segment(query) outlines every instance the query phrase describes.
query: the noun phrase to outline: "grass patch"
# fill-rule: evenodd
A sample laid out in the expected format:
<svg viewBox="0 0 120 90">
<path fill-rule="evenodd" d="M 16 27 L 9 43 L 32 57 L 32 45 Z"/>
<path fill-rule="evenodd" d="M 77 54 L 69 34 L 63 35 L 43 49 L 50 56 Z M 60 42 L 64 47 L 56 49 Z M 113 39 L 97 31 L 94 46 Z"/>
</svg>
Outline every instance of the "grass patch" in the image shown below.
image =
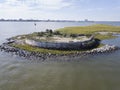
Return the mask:
<svg viewBox="0 0 120 90">
<path fill-rule="evenodd" d="M 116 38 L 118 36 L 113 36 L 112 34 L 110 35 L 106 35 L 96 34 L 95 37 L 96 38 L 101 40 L 110 39 Z"/>
<path fill-rule="evenodd" d="M 21 45 L 15 44 L 11 44 L 11 46 L 17 48 L 31 52 L 44 53 L 45 54 L 49 53 L 54 54 L 60 54 L 58 55 L 63 54 L 69 54 L 83 51 L 81 50 L 55 50 L 47 49 L 36 47 L 35 47 L 28 45 Z"/>
<path fill-rule="evenodd" d="M 105 35 L 100 34 L 96 34 L 94 33 L 99 32 L 115 32 L 120 33 L 120 26 L 116 26 L 106 25 L 101 24 L 97 24 L 95 25 L 87 26 L 83 26 L 69 27 L 62 28 L 55 30 L 61 32 L 62 34 L 95 34 L 95 36 L 95 38 L 97 38 L 101 40 L 114 38 L 116 37 L 111 34 Z"/>
<path fill-rule="evenodd" d="M 115 26 L 107 25 L 99 24 L 95 24 L 97 25 L 85 26 L 81 26 L 71 27 L 67 27 L 59 29 L 56 30 L 59 31 L 63 33 L 72 34 L 70 33 L 75 34 L 79 34 L 77 33 L 84 34 L 92 34 L 96 32 L 103 32 L 101 31 L 110 32 L 116 32 L 120 33 L 120 26 Z"/>
<path fill-rule="evenodd" d="M 106 45 L 102 43 L 98 45 L 100 46 L 96 47 L 99 48 L 104 46 Z"/>
</svg>

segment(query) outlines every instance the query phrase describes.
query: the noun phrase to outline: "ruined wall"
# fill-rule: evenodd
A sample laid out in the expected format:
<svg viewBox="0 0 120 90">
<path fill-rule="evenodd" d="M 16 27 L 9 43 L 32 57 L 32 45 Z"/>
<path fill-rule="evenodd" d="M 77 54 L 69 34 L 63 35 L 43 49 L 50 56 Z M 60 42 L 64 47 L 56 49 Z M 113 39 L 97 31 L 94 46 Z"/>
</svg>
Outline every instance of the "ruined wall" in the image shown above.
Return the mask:
<svg viewBox="0 0 120 90">
<path fill-rule="evenodd" d="M 35 46 L 43 48 L 57 49 L 80 49 L 87 48 L 94 45 L 95 44 L 95 40 L 92 38 L 91 38 L 87 40 L 82 42 L 41 42 L 43 41 L 40 42 L 32 40 L 27 39 L 26 38 L 25 43 L 30 45 L 32 46 Z"/>
</svg>

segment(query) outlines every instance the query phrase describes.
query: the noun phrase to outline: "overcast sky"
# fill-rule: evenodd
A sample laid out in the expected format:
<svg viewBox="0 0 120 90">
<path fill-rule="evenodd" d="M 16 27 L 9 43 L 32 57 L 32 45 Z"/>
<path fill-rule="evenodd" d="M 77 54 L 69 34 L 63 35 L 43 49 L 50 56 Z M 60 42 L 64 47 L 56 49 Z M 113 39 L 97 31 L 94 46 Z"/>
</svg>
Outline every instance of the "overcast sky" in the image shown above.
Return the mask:
<svg viewBox="0 0 120 90">
<path fill-rule="evenodd" d="M 0 18 L 6 18 L 6 19 L 10 18 L 14 19 L 13 18 L 19 19 L 17 18 L 30 19 L 56 19 L 54 20 L 58 19 L 63 20 L 61 19 L 72 20 L 82 20 L 87 19 L 91 20 L 104 21 L 120 21 L 120 0 L 0 0 Z"/>
</svg>

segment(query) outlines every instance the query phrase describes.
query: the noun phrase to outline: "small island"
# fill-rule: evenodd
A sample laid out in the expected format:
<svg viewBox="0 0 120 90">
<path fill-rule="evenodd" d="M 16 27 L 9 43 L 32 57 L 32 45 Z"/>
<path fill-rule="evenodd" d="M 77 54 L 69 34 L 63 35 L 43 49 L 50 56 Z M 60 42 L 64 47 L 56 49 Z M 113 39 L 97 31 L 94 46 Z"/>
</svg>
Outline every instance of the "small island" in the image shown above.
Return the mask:
<svg viewBox="0 0 120 90">
<path fill-rule="evenodd" d="M 101 53 L 110 52 L 118 49 L 120 48 L 113 45 L 105 45 L 101 43 L 101 40 L 115 38 L 117 37 L 113 34 L 119 34 L 120 32 L 120 27 L 116 26 L 112 26 L 108 25 L 96 24 L 98 25 L 85 26 L 71 27 L 67 27 L 55 30 L 50 29 L 46 29 L 46 31 L 42 32 L 34 32 L 30 34 L 22 35 L 20 35 L 7 39 L 7 42 L 3 43 L 0 47 L 1 51 L 9 52 L 19 56 L 22 57 L 32 59 L 44 59 L 52 57 L 52 58 L 62 56 L 72 56 L 72 57 L 84 55 L 91 54 Z"/>
</svg>

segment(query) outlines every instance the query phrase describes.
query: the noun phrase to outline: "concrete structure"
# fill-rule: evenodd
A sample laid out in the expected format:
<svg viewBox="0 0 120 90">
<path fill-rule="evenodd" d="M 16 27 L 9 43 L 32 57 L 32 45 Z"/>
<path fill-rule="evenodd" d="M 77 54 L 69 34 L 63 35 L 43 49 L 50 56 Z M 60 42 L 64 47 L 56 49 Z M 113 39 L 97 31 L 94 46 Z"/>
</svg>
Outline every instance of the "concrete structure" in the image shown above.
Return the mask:
<svg viewBox="0 0 120 90">
<path fill-rule="evenodd" d="M 80 50 L 81 49 L 93 47 L 96 43 L 96 42 L 93 37 L 90 37 L 89 39 L 85 41 L 73 42 L 50 42 L 38 41 L 27 39 L 26 38 L 25 43 L 29 45 L 38 47 L 42 48 L 53 49 L 65 49 L 74 50 L 72 49 L 76 50 Z"/>
</svg>

